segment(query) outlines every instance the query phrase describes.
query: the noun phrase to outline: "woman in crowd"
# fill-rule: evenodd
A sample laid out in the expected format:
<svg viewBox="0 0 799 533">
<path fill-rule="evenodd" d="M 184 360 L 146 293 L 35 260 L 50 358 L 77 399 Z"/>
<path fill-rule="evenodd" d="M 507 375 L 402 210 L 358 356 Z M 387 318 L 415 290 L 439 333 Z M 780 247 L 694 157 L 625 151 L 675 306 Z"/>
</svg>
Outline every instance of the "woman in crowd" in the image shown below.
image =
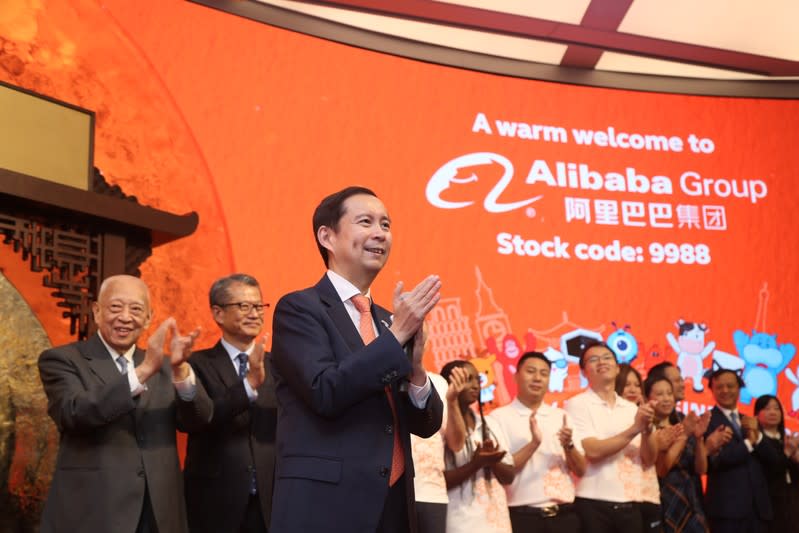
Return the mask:
<svg viewBox="0 0 799 533">
<path fill-rule="evenodd" d="M 675 404 L 672 382 L 661 373 L 657 373 L 648 377 L 644 384 L 644 394 L 648 401 L 655 401 L 655 422 L 659 452 L 656 464 L 657 474 L 659 479 L 662 519 L 662 531 L 669 533 L 706 533 L 708 530 L 701 502 L 701 487 L 696 485 L 697 476 L 705 474 L 707 469 L 707 453 L 703 436 L 710 420 L 710 411 L 706 412 L 700 417 L 691 411 L 680 423 L 675 423 L 675 419 L 672 415 Z"/>
<path fill-rule="evenodd" d="M 508 451 L 507 441 L 500 429 L 486 422 L 480 401 L 480 387 L 478 373 L 475 367 L 467 361 L 458 360 L 445 364 L 440 373 L 448 382 L 452 380 L 453 369 L 464 368 L 467 372 L 467 384 L 458 397 L 459 409 L 452 409 L 449 414 L 451 424 L 460 416 L 466 430 L 466 440 L 462 450 L 456 451 L 447 448 L 445 454 L 446 469 L 444 473 L 449 496 L 446 533 L 511 533 L 511 527 L 505 492 L 502 486 L 512 483 L 514 475 L 513 457 Z M 471 407 L 476 401 L 479 414 L 475 414 Z"/>
<path fill-rule="evenodd" d="M 639 504 L 644 532 L 661 532 L 661 514 L 659 488 L 656 472 L 653 466 L 645 467 L 637 461 L 636 468 L 640 468 L 640 490 L 636 493 L 640 496 L 637 500 Z M 636 405 L 640 405 L 644 400 L 641 375 L 635 368 L 628 364 L 622 362 L 619 366 L 619 371 L 616 378 L 615 387 L 616 393 Z"/>
<path fill-rule="evenodd" d="M 797 446 L 799 445 L 799 437 L 793 435 L 785 437 L 784 412 L 781 404 L 775 396 L 763 395 L 756 400 L 754 410 L 763 438 L 770 447 L 773 453 L 758 453 L 757 457 L 761 464 L 766 478 L 773 510 L 773 519 L 768 528 L 769 532 L 780 533 L 799 532 L 799 471 Z"/>
<path fill-rule="evenodd" d="M 639 372 L 628 364 L 624 363 L 619 365 L 619 371 L 616 378 L 615 388 L 618 395 L 639 406 L 643 398 L 642 389 L 642 383 L 643 381 Z"/>
</svg>

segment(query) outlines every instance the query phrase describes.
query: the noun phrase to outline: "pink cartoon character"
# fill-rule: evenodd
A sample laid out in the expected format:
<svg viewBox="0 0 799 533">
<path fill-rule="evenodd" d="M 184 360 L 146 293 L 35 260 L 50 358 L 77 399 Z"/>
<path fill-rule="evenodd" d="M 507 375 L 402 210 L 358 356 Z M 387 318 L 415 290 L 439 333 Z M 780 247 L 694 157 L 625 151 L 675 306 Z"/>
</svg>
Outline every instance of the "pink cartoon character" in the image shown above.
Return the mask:
<svg viewBox="0 0 799 533">
<path fill-rule="evenodd" d="M 679 340 L 670 331 L 666 336 L 668 341 L 674 351 L 678 354 L 677 365 L 683 377 L 692 379 L 694 392 L 702 392 L 704 388 L 702 381 L 704 370 L 704 360 L 715 350 L 715 342 L 705 343 L 705 335 L 710 329 L 703 323 L 687 322 L 681 319 L 675 324 L 679 331 Z"/>
</svg>

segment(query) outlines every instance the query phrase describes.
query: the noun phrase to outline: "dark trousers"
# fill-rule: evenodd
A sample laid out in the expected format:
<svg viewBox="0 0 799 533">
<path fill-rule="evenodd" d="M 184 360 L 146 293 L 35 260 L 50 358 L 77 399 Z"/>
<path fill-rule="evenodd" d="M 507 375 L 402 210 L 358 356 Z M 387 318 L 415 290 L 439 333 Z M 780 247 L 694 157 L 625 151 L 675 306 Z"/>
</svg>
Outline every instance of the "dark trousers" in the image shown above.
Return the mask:
<svg viewBox="0 0 799 533">
<path fill-rule="evenodd" d="M 377 533 L 408 533 L 410 527 L 408 517 L 408 509 L 406 489 L 406 475 L 402 475 L 396 483 L 389 488 L 388 492 L 380 518 L 377 529 Z"/>
<path fill-rule="evenodd" d="M 259 496 L 256 494 L 251 494 L 249 498 L 243 521 L 240 529 L 240 533 L 267 533 L 268 531 L 263 518 Z"/>
<path fill-rule="evenodd" d="M 754 516 L 744 518 L 732 519 L 709 518 L 709 528 L 712 533 L 764 533 L 768 530 L 765 522 Z"/>
<path fill-rule="evenodd" d="M 509 514 L 513 533 L 581 533 L 581 522 L 573 504 L 557 505 L 557 510 L 550 508 L 543 509 L 527 506 L 519 506 L 509 507 Z"/>
<path fill-rule="evenodd" d="M 639 503 L 642 520 L 643 530 L 645 532 L 653 532 L 658 533 L 662 532 L 663 520 L 662 509 L 660 505 L 648 502 Z"/>
<path fill-rule="evenodd" d="M 445 533 L 446 529 L 447 504 L 442 503 L 418 502 L 415 503 L 417 519 L 418 533 Z"/>
<path fill-rule="evenodd" d="M 582 523 L 590 533 L 642 533 L 642 520 L 639 505 L 633 502 L 612 502 L 582 498 L 575 498 L 576 509 Z"/>
</svg>

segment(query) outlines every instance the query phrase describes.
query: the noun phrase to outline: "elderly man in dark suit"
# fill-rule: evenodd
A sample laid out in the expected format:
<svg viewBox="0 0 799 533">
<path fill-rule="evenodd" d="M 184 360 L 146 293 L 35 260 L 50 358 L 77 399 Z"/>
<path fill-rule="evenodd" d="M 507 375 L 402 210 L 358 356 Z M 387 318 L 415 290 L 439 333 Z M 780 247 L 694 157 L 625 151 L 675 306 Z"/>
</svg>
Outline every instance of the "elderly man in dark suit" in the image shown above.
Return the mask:
<svg viewBox="0 0 799 533">
<path fill-rule="evenodd" d="M 772 511 L 765 479 L 760 464 L 755 455 L 774 453 L 772 448 L 764 443 L 755 418 L 740 415 L 737 409 L 740 390 L 744 384 L 739 375 L 729 369 L 718 369 L 709 377 L 709 385 L 716 401 L 706 433 L 706 439 L 720 426 L 724 426 L 729 440 L 718 453 L 709 457 L 708 462 L 706 504 L 706 512 L 712 533 L 765 533 L 768 523 L 772 518 Z"/>
<path fill-rule="evenodd" d="M 190 363 L 214 403 L 214 413 L 208 428 L 189 434 L 185 470 L 185 489 L 190 533 L 265 533 L 270 519 L 274 465 L 274 449 L 276 418 L 276 403 L 273 384 L 267 378 L 264 366 L 264 347 L 255 340 L 262 330 L 265 307 L 257 279 L 245 274 L 234 274 L 217 280 L 211 287 L 209 297 L 212 315 L 223 335 L 213 348 L 195 352 Z"/>
<path fill-rule="evenodd" d="M 420 331 L 424 318 L 440 298 L 440 280 L 431 275 L 409 292 L 403 294 L 401 282 L 394 293 L 394 315 L 371 302 L 370 286 L 388 259 L 392 244 L 391 223 L 385 207 L 372 191 L 361 187 L 349 187 L 324 199 L 314 213 L 313 224 L 317 245 L 329 270 L 315 286 L 284 296 L 277 305 L 274 317 L 272 359 L 279 410 L 277 436 L 277 458 L 274 503 L 270 530 L 274 533 L 345 531 L 349 533 L 416 531 L 413 503 L 413 467 L 410 449 L 410 432 L 427 438 L 440 428 L 443 405 L 422 367 L 420 350 L 410 359 L 402 345 L 421 341 Z"/>
<path fill-rule="evenodd" d="M 176 427 L 185 430 L 202 427 L 211 417 L 213 405 L 186 360 L 199 330 L 181 336 L 172 317 L 163 322 L 150 338 L 146 352 L 137 348 L 135 343 L 149 324 L 152 316 L 147 286 L 141 279 L 130 276 L 113 276 L 103 282 L 92 311 L 99 331 L 87 340 L 47 350 L 39 356 L 39 371 L 48 400 L 48 412 L 61 433 L 56 467 L 41 523 L 42 533 L 106 532 L 123 533 L 185 533 L 187 529 L 182 480 L 176 445 Z M 165 356 L 163 348 L 168 334 L 172 336 L 170 357 Z"/>
</svg>

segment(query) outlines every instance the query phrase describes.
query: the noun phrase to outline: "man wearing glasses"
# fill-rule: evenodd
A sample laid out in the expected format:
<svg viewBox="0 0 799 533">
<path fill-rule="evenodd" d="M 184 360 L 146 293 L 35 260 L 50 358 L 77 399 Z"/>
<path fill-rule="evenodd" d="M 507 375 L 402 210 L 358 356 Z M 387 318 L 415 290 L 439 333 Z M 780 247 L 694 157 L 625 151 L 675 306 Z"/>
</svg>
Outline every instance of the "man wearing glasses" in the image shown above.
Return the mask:
<svg viewBox="0 0 799 533">
<path fill-rule="evenodd" d="M 223 334 L 215 346 L 192 354 L 191 365 L 213 401 L 214 409 L 208 428 L 189 434 L 184 476 L 189 528 L 192 533 L 265 532 L 270 519 L 273 475 L 276 416 L 276 402 L 272 383 L 267 378 L 264 363 L 264 345 L 256 340 L 263 327 L 265 307 L 257 279 L 245 274 L 234 274 L 217 280 L 211 287 L 209 297 L 212 316 Z"/>
<path fill-rule="evenodd" d="M 615 382 L 619 369 L 615 355 L 605 343 L 596 341 L 587 345 L 580 356 L 579 364 L 588 381 L 589 389 L 567 400 L 566 410 L 573 423 L 574 440 L 583 448 L 587 464 L 586 471 L 576 484 L 575 506 L 584 528 L 594 533 L 638 533 L 643 531 L 643 520 L 637 502 L 641 492 L 642 466 L 651 466 L 655 462 L 657 450 L 652 429 L 654 410 L 651 404 L 636 405 L 615 394 Z"/>
</svg>

